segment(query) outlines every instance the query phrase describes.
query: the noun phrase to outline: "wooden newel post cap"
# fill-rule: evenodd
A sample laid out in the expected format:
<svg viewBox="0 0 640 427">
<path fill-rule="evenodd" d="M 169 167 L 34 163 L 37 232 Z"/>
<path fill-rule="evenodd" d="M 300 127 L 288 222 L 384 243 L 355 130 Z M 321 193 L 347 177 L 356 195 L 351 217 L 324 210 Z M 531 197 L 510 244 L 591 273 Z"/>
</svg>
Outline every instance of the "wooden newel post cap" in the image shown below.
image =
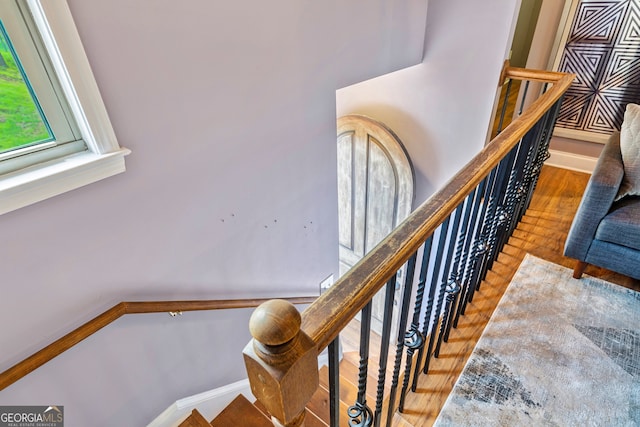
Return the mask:
<svg viewBox="0 0 640 427">
<path fill-rule="evenodd" d="M 261 304 L 253 313 L 250 319 L 249 326 L 250 332 L 253 338 L 264 345 L 273 346 L 278 346 L 287 343 L 296 337 L 300 331 L 301 320 L 301 316 L 293 304 L 287 301 L 279 299 L 274 299 Z"/>
<path fill-rule="evenodd" d="M 319 381 L 316 343 L 301 330 L 301 315 L 291 303 L 283 300 L 271 300 L 262 304 L 255 310 L 250 319 L 249 327 L 253 340 L 247 344 L 243 352 L 248 376 L 253 394 L 264 406 L 273 418 L 278 420 L 279 425 L 290 427 L 301 427 L 304 422 L 305 407 L 318 387 Z"/>
</svg>

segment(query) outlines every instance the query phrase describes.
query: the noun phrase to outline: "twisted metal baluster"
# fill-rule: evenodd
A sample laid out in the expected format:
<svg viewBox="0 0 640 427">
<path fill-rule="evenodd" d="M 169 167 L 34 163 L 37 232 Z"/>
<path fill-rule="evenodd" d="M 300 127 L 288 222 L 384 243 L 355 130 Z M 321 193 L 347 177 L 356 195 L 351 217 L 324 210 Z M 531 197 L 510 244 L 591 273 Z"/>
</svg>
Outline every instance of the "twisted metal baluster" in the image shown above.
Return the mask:
<svg viewBox="0 0 640 427">
<path fill-rule="evenodd" d="M 426 354 L 427 358 L 422 372 L 427 375 L 430 360 L 429 356 L 435 343 L 434 338 L 436 334 L 439 321 L 443 311 L 443 305 L 446 293 L 447 278 L 450 272 L 454 246 L 454 242 L 448 239 L 446 260 L 440 278 L 441 284 L 439 293 L 433 318 L 428 350 Z M 461 204 L 455 209 L 454 224 L 452 228 L 451 236 L 454 236 L 458 228 L 462 211 L 461 208 Z M 441 337 L 438 337 L 437 343 L 440 342 Z"/>
<path fill-rule="evenodd" d="M 458 242 L 454 259 L 453 267 L 451 272 L 450 281 L 454 281 L 458 287 L 458 291 L 454 289 L 450 291 L 454 293 L 450 304 L 447 296 L 447 302 L 450 306 L 446 309 L 447 313 L 443 341 L 447 343 L 449 336 L 458 301 L 458 297 L 461 293 L 463 280 L 464 268 L 467 262 L 469 247 L 472 238 L 472 234 L 469 229 L 473 202 L 475 198 L 476 189 L 475 187 L 465 200 L 464 215 L 458 238 Z"/>
<path fill-rule="evenodd" d="M 455 209 L 454 222 L 449 240 L 445 267 L 442 273 L 443 288 L 444 290 L 440 295 L 436 309 L 436 316 L 441 317 L 440 322 L 440 330 L 436 341 L 436 345 L 434 353 L 434 357 L 438 358 L 442 340 L 446 327 L 446 323 L 448 315 L 448 308 L 450 311 L 450 304 L 453 298 L 449 298 L 452 292 L 459 292 L 459 286 L 450 288 L 448 278 L 453 271 L 453 266 L 452 262 L 455 246 L 456 238 L 460 231 L 459 229 L 463 208 L 463 202 Z M 445 295 L 447 304 L 443 307 L 445 300 Z"/>
<path fill-rule="evenodd" d="M 460 315 L 464 313 L 469 296 L 470 290 L 473 285 L 474 272 L 478 262 L 479 240 L 486 211 L 486 203 L 483 202 L 487 185 L 491 183 L 492 174 L 481 181 L 477 188 L 476 197 L 474 201 L 474 207 L 472 215 L 473 220 L 470 226 L 469 234 L 475 234 L 475 236 L 467 241 L 467 244 L 471 250 L 467 260 L 464 274 L 464 278 L 460 301 L 457 308 L 455 317 L 453 327 L 457 327 L 458 322 Z"/>
<path fill-rule="evenodd" d="M 422 336 L 426 338 L 429 331 L 430 321 L 433 314 L 434 303 L 436 296 L 436 291 L 440 284 L 438 280 L 437 275 L 440 270 L 451 216 L 449 215 L 439 227 L 439 236 L 434 263 L 431 275 L 431 283 L 429 288 L 429 292 L 426 309 L 424 313 L 423 321 Z M 426 349 L 424 343 L 419 349 L 416 361 L 412 383 L 411 390 L 415 392 L 417 385 L 418 375 L 421 369 L 420 364 L 423 359 L 423 354 L 427 353 L 425 358 L 428 362 L 432 346 L 433 334 L 432 332 L 429 342 L 430 343 L 428 351 Z"/>
<path fill-rule="evenodd" d="M 373 423 L 374 426 L 379 426 L 380 417 L 382 410 L 382 403 L 386 378 L 386 370 L 391 329 L 392 313 L 393 309 L 397 272 L 389 280 L 386 285 L 383 328 L 381 340 L 378 377 L 375 409 Z"/>
<path fill-rule="evenodd" d="M 487 243 L 487 252 L 483 259 L 483 263 L 481 273 L 481 278 L 476 287 L 476 291 L 479 290 L 481 280 L 485 280 L 487 271 L 491 268 L 494 260 L 497 235 L 498 229 L 506 218 L 503 206 L 507 182 L 507 177 L 510 170 L 510 166 L 513 162 L 514 151 L 512 149 L 507 156 L 501 160 L 498 166 L 498 173 L 493 193 L 496 205 L 490 226 Z"/>
<path fill-rule="evenodd" d="M 503 247 L 506 242 L 507 235 L 507 231 L 510 227 L 510 223 L 513 215 L 513 211 L 515 208 L 515 195 L 518 184 L 517 179 L 518 171 L 517 167 L 518 163 L 516 160 L 509 174 L 509 178 L 507 182 L 505 198 L 501 214 L 502 216 L 500 223 L 496 231 L 496 244 L 494 249 L 494 257 L 496 257 Z M 519 151 L 521 141 L 515 148 L 515 152 Z"/>
<path fill-rule="evenodd" d="M 406 328 L 408 313 L 413 285 L 413 280 L 417 257 L 417 251 L 409 258 L 407 266 L 407 275 L 405 278 L 405 282 L 402 303 L 400 320 L 398 330 L 396 349 L 392 379 L 389 397 L 386 426 L 390 427 L 394 411 L 394 407 L 397 390 L 399 375 L 401 364 L 403 348 L 403 334 Z"/>
<path fill-rule="evenodd" d="M 456 280 L 450 280 L 447 284 L 445 288 L 446 300 L 445 307 L 442 318 L 439 334 L 434 353 L 434 357 L 438 358 L 440 354 L 441 345 L 444 337 L 447 326 L 447 320 L 449 317 L 449 313 L 451 310 L 452 305 L 455 298 L 460 291 L 460 286 Z"/>
<path fill-rule="evenodd" d="M 399 409 L 401 413 L 404 409 L 404 404 L 407 391 L 413 363 L 413 355 L 415 351 L 423 346 L 424 342 L 424 338 L 419 330 L 420 314 L 424 297 L 427 273 L 428 269 L 433 238 L 431 234 L 424 245 L 423 254 L 419 279 L 414 306 L 413 318 L 409 330 L 405 333 L 403 343 L 407 350 L 405 364 L 405 371 L 403 380 L 403 384 L 400 396 Z"/>
<path fill-rule="evenodd" d="M 490 237 L 494 226 L 498 208 L 499 187 L 500 175 L 500 163 L 495 169 L 495 176 L 492 185 L 488 191 L 488 197 L 487 210 L 482 228 L 481 238 L 478 243 L 477 252 L 479 256 L 475 274 L 474 284 L 469 293 L 469 302 L 471 302 L 476 291 L 480 290 L 480 284 L 484 277 L 484 270 L 487 263 L 487 257 L 491 248 L 490 241 Z"/>
<path fill-rule="evenodd" d="M 480 272 L 486 246 L 488 221 L 487 217 L 491 215 L 491 196 L 497 173 L 497 168 L 493 168 L 490 172 L 486 179 L 486 183 L 480 197 L 481 208 L 476 223 L 475 228 L 476 236 L 473 243 L 471 259 L 468 265 L 467 279 L 469 283 L 466 288 L 459 311 L 460 315 L 464 314 L 468 303 L 472 301 L 475 290 L 480 279 Z"/>
<path fill-rule="evenodd" d="M 370 427 L 373 419 L 373 413 L 366 403 L 366 382 L 367 378 L 370 334 L 372 307 L 372 302 L 370 301 L 362 310 L 361 321 L 360 346 L 360 360 L 358 382 L 358 389 L 357 400 L 353 405 L 348 408 L 349 424 L 352 427 Z"/>
<path fill-rule="evenodd" d="M 532 196 L 538 180 L 540 171 L 544 162 L 550 155 L 548 151 L 553 128 L 556 122 L 564 96 L 564 94 L 547 113 L 549 118 L 545 124 L 545 135 L 542 144 L 538 151 L 539 157 L 535 164 L 540 166 L 534 170 L 534 177 L 528 190 L 528 193 L 525 204 L 525 210 L 529 207 Z"/>
</svg>

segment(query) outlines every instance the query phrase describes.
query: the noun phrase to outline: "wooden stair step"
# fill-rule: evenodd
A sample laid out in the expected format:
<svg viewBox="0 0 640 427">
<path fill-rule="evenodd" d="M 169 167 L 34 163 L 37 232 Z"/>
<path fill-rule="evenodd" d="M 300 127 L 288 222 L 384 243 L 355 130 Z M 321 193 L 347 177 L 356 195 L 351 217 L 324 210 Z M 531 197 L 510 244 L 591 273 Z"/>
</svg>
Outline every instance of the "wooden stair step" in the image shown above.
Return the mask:
<svg viewBox="0 0 640 427">
<path fill-rule="evenodd" d="M 340 400 L 348 404 L 352 404 L 356 402 L 357 396 L 357 387 L 349 381 L 342 377 L 341 376 L 340 381 L 339 390 Z M 319 379 L 320 385 L 324 387 L 327 390 L 329 390 L 329 372 L 327 366 L 322 366 L 319 371 Z"/>
<path fill-rule="evenodd" d="M 235 426 L 258 427 L 273 427 L 273 424 L 269 418 L 246 398 L 242 395 L 238 395 L 210 424 L 207 424 L 207 427 L 228 427 Z"/>
<path fill-rule="evenodd" d="M 307 409 L 313 413 L 328 426 L 330 421 L 329 391 L 324 386 L 320 385 L 307 405 Z M 350 404 L 340 401 L 339 415 L 340 417 L 340 425 L 347 426 L 349 420 L 347 411 Z"/>
<path fill-rule="evenodd" d="M 351 352 L 349 353 L 344 353 L 343 359 L 340 364 L 340 373 L 341 381 L 346 380 L 357 387 L 359 372 L 359 354 Z M 367 401 L 375 403 L 378 379 L 378 369 L 375 367 L 369 366 L 366 382 L 367 386 L 366 391 Z M 388 372 L 386 373 L 384 391 L 385 395 L 390 394 L 392 374 Z"/>
<path fill-rule="evenodd" d="M 315 414 L 307 408 L 305 418 L 305 427 L 328 427 L 328 424 L 322 420 Z M 262 403 L 257 400 L 254 404 L 268 419 L 270 416 L 268 412 Z"/>
<path fill-rule="evenodd" d="M 178 426 L 180 427 L 211 427 L 211 425 L 195 408 L 190 415 Z"/>
</svg>

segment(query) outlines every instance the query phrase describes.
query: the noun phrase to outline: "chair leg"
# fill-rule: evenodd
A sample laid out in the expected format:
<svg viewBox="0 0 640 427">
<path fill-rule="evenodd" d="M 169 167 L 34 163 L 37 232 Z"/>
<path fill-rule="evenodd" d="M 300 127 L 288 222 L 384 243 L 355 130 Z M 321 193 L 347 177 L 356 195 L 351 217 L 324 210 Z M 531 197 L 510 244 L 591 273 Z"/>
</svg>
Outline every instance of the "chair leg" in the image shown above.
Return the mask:
<svg viewBox="0 0 640 427">
<path fill-rule="evenodd" d="M 573 274 L 573 278 L 578 279 L 580 279 L 586 268 L 588 264 L 589 263 L 587 263 L 583 261 L 577 261 Z"/>
</svg>

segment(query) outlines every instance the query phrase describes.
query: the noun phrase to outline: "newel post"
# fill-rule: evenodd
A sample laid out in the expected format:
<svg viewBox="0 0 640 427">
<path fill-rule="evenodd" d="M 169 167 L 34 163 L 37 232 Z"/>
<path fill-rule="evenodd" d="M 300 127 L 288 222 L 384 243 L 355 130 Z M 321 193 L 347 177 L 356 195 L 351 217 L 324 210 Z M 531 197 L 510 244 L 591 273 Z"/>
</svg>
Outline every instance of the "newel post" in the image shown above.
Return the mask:
<svg viewBox="0 0 640 427">
<path fill-rule="evenodd" d="M 301 315 L 292 304 L 284 300 L 271 300 L 260 305 L 253 313 L 250 320 L 250 330 L 253 340 L 248 343 L 243 352 L 246 367 L 253 395 L 267 408 L 276 426 L 295 427 L 304 426 L 305 407 L 319 385 L 319 380 L 317 360 L 318 355 L 315 343 L 300 329 Z"/>
</svg>

